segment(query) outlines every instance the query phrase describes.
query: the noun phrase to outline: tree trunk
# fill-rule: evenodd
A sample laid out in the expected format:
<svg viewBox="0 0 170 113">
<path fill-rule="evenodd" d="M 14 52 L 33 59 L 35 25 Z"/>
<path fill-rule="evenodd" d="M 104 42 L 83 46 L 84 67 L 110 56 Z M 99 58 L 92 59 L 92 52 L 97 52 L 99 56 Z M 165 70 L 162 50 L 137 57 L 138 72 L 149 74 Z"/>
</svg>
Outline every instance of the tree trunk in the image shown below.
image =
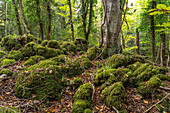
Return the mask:
<svg viewBox="0 0 170 113">
<path fill-rule="evenodd" d="M 49 0 L 46 0 L 47 4 L 47 10 L 49 18 L 48 23 L 48 27 L 47 40 L 50 40 L 50 36 L 51 28 L 51 15 L 50 2 Z"/>
<path fill-rule="evenodd" d="M 20 10 L 20 14 L 22 22 L 28 34 L 32 34 L 31 28 L 29 26 L 25 16 L 24 13 L 22 2 L 22 0 L 18 0 Z"/>
<path fill-rule="evenodd" d="M 136 32 L 136 36 L 137 34 L 136 39 L 136 47 L 137 45 L 136 53 L 139 54 L 140 54 L 140 50 L 139 39 L 139 32 L 137 27 Z"/>
<path fill-rule="evenodd" d="M 168 57 L 166 66 L 169 67 L 170 65 L 170 37 L 169 40 L 169 44 Z M 167 34 L 170 36 L 170 33 Z M 170 71 L 170 70 L 169 69 L 169 71 Z"/>
<path fill-rule="evenodd" d="M 165 33 L 161 33 L 160 35 L 161 39 L 161 51 L 162 49 L 161 54 L 162 52 L 161 56 L 162 60 L 161 62 L 162 66 L 166 66 L 166 56 L 165 58 L 166 50 L 166 38 Z"/>
<path fill-rule="evenodd" d="M 40 30 L 40 36 L 43 41 L 44 34 L 43 36 L 44 33 L 43 32 L 43 24 L 41 19 L 40 10 L 40 5 L 39 0 L 36 0 L 37 4 L 36 2 L 37 8 L 37 13 L 39 22 Z"/>
<path fill-rule="evenodd" d="M 15 10 L 15 15 L 17 20 L 18 30 L 19 35 L 22 35 L 22 31 L 20 22 L 19 17 L 18 9 L 15 3 L 15 0 L 12 0 L 13 6 Z"/>
<path fill-rule="evenodd" d="M 5 36 L 7 36 L 7 31 L 8 33 L 7 28 L 7 15 L 8 7 L 8 3 L 5 3 L 5 10 L 6 8 L 5 15 L 5 22 L 4 20 L 5 24 Z"/>
<path fill-rule="evenodd" d="M 121 48 L 120 45 L 121 45 L 120 42 L 120 33 L 121 29 L 120 31 L 122 16 L 122 12 L 120 8 L 121 4 L 121 0 L 103 0 L 103 5 L 104 9 L 103 13 L 106 13 L 102 15 L 106 15 L 104 19 L 103 17 L 103 21 L 105 21 L 102 29 L 103 33 L 102 32 L 103 36 L 103 43 L 104 41 L 103 45 L 107 50 L 108 55 L 110 56 L 114 54 L 114 53 L 118 53 L 119 52 Z"/>
<path fill-rule="evenodd" d="M 155 33 L 154 20 L 154 16 L 151 16 L 151 28 L 152 42 L 152 62 L 155 62 Z M 156 8 L 155 7 L 155 3 L 156 5 L 155 1 L 152 1 L 152 9 Z"/>
<path fill-rule="evenodd" d="M 72 17 L 72 7 L 71 2 L 72 1 L 68 0 L 69 6 L 70 18 L 70 22 L 72 34 L 72 41 L 74 41 L 74 29 Z"/>
</svg>

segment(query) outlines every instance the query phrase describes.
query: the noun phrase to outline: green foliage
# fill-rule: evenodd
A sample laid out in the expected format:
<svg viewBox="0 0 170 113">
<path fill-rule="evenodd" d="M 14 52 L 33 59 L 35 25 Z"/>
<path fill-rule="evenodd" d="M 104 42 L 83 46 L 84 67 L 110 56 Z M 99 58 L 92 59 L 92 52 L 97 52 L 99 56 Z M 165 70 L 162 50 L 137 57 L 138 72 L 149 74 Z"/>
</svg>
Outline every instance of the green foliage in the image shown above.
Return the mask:
<svg viewBox="0 0 170 113">
<path fill-rule="evenodd" d="M 42 46 L 46 46 L 48 44 L 48 40 L 44 40 L 41 44 Z"/>
<path fill-rule="evenodd" d="M 10 69 L 3 69 L 0 71 L 0 75 L 5 74 L 8 76 L 12 76 L 12 73 Z"/>
<path fill-rule="evenodd" d="M 6 53 L 4 51 L 0 51 L 0 58 L 2 58 Z"/>
<path fill-rule="evenodd" d="M 14 113 L 19 112 L 19 109 L 15 107 L 7 106 L 3 106 L 5 107 L 0 107 L 0 112 L 3 113 Z"/>
</svg>

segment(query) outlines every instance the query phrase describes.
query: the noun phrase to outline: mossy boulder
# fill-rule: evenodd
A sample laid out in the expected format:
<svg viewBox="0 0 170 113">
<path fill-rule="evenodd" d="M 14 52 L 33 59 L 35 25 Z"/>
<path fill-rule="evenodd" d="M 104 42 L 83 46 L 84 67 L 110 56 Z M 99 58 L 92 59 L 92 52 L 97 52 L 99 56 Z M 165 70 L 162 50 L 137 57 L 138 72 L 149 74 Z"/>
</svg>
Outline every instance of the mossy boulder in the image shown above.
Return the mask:
<svg viewBox="0 0 170 113">
<path fill-rule="evenodd" d="M 133 64 L 131 64 L 126 67 L 128 68 L 133 71 L 134 71 L 139 68 L 142 64 L 141 62 L 136 62 Z"/>
<path fill-rule="evenodd" d="M 70 78 L 74 76 L 82 74 L 84 71 L 83 67 L 82 67 L 77 59 L 72 59 L 74 60 L 68 59 L 67 59 L 65 63 L 64 65 L 63 63 L 63 74 L 64 72 L 66 76 Z"/>
<path fill-rule="evenodd" d="M 84 112 L 85 113 L 94 113 L 89 109 L 85 109 Z"/>
<path fill-rule="evenodd" d="M 0 65 L 1 67 L 5 65 L 12 64 L 12 63 L 17 62 L 13 59 L 3 59 Z"/>
<path fill-rule="evenodd" d="M 65 84 L 63 80 L 63 75 L 61 67 L 60 67 L 56 65 L 51 61 L 45 60 L 47 61 L 42 61 L 32 66 L 22 73 L 21 76 L 18 77 L 15 87 L 15 93 L 17 97 L 24 98 L 28 98 L 32 97 L 33 99 L 42 100 L 42 99 L 49 100 L 57 100 L 61 98 L 61 94 L 64 83 Z M 33 98 L 32 95 L 35 95 Z"/>
<path fill-rule="evenodd" d="M 10 53 L 8 54 L 8 58 L 11 59 L 15 59 L 16 61 L 23 58 L 23 56 L 22 52 L 18 50 L 19 51 L 14 50 L 10 51 Z"/>
<path fill-rule="evenodd" d="M 145 98 L 151 97 L 150 96 L 152 92 L 147 88 L 147 87 L 146 83 L 142 82 L 138 84 L 140 85 L 137 87 L 137 93 L 144 97 Z"/>
<path fill-rule="evenodd" d="M 40 45 L 34 45 L 33 48 L 34 52 L 35 50 L 36 55 L 42 56 L 46 57 L 47 56 L 46 52 L 47 54 L 48 48 Z"/>
<path fill-rule="evenodd" d="M 49 40 L 47 44 L 47 47 L 51 48 L 60 49 L 60 44 L 59 46 L 58 41 L 54 40 Z"/>
<path fill-rule="evenodd" d="M 62 43 L 61 47 L 65 53 L 66 55 L 68 51 L 68 53 L 74 52 L 75 54 L 76 50 L 76 47 L 74 43 L 72 42 L 65 42 L 67 41 L 63 42 L 63 45 Z"/>
<path fill-rule="evenodd" d="M 48 40 L 44 40 L 41 44 L 42 46 L 46 46 L 48 44 Z"/>
<path fill-rule="evenodd" d="M 107 106 L 111 108 L 111 110 L 113 105 L 116 109 L 120 110 L 121 108 L 121 103 L 125 98 L 125 89 L 122 83 L 123 82 L 118 82 L 114 83 L 112 86 L 105 88 L 102 92 L 102 98 Z"/>
<path fill-rule="evenodd" d="M 8 76 L 12 76 L 12 73 L 10 69 L 3 69 L 0 71 L 0 75 L 5 74 Z"/>
<path fill-rule="evenodd" d="M 96 85 L 100 85 L 106 82 L 106 81 L 110 83 L 108 84 L 112 84 L 112 83 L 117 81 L 116 76 L 115 78 L 114 74 L 116 71 L 116 69 L 109 69 L 107 70 L 101 71 L 101 70 L 97 72 L 99 72 L 95 77 L 94 82 Z"/>
<path fill-rule="evenodd" d="M 25 35 L 17 37 L 17 39 L 21 45 L 24 45 L 30 42 L 35 42 L 36 40 L 36 39 L 33 35 L 29 34 L 25 34 Z"/>
<path fill-rule="evenodd" d="M 105 59 L 107 57 L 106 52 L 106 51 L 102 49 L 95 46 L 93 47 L 88 49 L 86 53 L 86 57 L 90 60 L 91 60 L 91 61 L 96 59 L 98 56 L 98 59 Z M 101 55 L 100 56 L 100 54 L 101 54 Z"/>
<path fill-rule="evenodd" d="M 84 57 L 81 61 L 81 62 L 85 69 L 88 69 L 92 67 L 92 64 L 89 59 L 85 58 Z"/>
<path fill-rule="evenodd" d="M 42 43 L 42 39 L 40 38 L 36 38 L 36 41 L 34 41 L 38 44 L 41 44 Z"/>
<path fill-rule="evenodd" d="M 7 36 L 3 38 L 2 39 L 1 44 L 4 48 L 5 47 L 6 50 L 9 51 L 13 49 L 18 49 L 22 46 L 21 45 L 17 39 L 17 38 L 11 35 Z"/>
<path fill-rule="evenodd" d="M 28 43 L 27 43 L 23 49 L 23 53 L 25 57 L 26 55 L 28 57 L 36 55 L 36 51 L 34 50 L 34 46 L 38 45 L 34 42 L 30 42 Z"/>
<path fill-rule="evenodd" d="M 74 78 L 73 80 L 70 80 L 70 85 L 71 87 L 75 87 L 77 89 L 81 84 L 82 86 L 83 82 L 81 78 L 80 77 L 76 77 L 78 78 Z"/>
<path fill-rule="evenodd" d="M 166 80 L 170 82 L 170 76 L 169 75 L 159 74 L 158 77 L 162 80 Z"/>
<path fill-rule="evenodd" d="M 68 58 L 66 55 L 60 54 L 62 55 L 60 55 L 56 57 L 51 58 L 50 60 L 56 62 L 58 64 L 60 64 L 65 63 Z"/>
<path fill-rule="evenodd" d="M 92 95 L 93 89 L 91 85 L 92 84 L 86 83 L 84 84 L 79 86 L 79 87 L 73 97 L 73 98 L 75 102 L 81 100 L 82 100 L 86 101 L 91 102 Z"/>
<path fill-rule="evenodd" d="M 74 43 L 76 46 L 77 51 L 87 51 L 88 47 L 87 48 L 88 44 L 88 43 L 86 39 L 84 38 L 76 38 L 74 42 Z"/>
<path fill-rule="evenodd" d="M 86 109 L 90 107 L 90 102 L 82 100 L 77 100 L 79 101 L 74 102 L 72 110 L 72 113 L 84 113 Z M 88 113 L 88 112 L 87 111 L 87 113 Z"/>
<path fill-rule="evenodd" d="M 2 58 L 6 53 L 4 51 L 0 51 L 0 58 Z"/>
<path fill-rule="evenodd" d="M 41 60 L 45 60 L 45 57 L 36 55 L 37 56 L 31 56 L 28 60 L 24 62 L 24 66 L 28 66 L 33 65 L 41 61 Z"/>
<path fill-rule="evenodd" d="M 135 70 L 133 74 L 135 75 L 133 76 L 137 76 L 147 69 L 147 67 L 150 65 L 147 63 L 143 63 L 145 64 L 142 64 L 139 68 Z"/>
<path fill-rule="evenodd" d="M 161 86 L 161 80 L 156 76 L 154 76 L 150 78 L 147 84 L 147 86 L 148 90 L 153 91 L 158 88 L 159 88 L 160 84 Z"/>
</svg>

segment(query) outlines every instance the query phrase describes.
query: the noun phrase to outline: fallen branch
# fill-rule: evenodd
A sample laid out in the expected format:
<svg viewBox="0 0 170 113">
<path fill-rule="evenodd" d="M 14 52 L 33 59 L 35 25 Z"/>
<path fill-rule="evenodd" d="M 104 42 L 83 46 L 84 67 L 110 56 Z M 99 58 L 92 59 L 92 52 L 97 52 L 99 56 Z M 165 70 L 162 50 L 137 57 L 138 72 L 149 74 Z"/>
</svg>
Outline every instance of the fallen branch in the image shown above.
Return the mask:
<svg viewBox="0 0 170 113">
<path fill-rule="evenodd" d="M 93 89 L 92 100 L 93 101 L 94 96 L 95 92 L 95 88 L 93 83 L 91 83 Z"/>
<path fill-rule="evenodd" d="M 146 113 L 150 111 L 150 110 L 158 104 L 160 103 L 167 98 L 170 94 L 169 92 L 167 95 L 158 102 L 153 105 L 148 109 L 143 113 Z"/>
<path fill-rule="evenodd" d="M 119 112 L 113 105 L 112 108 L 117 112 L 115 113 L 119 113 Z"/>
<path fill-rule="evenodd" d="M 166 87 L 159 86 L 161 87 L 158 88 L 165 90 L 170 91 L 170 88 Z"/>
</svg>

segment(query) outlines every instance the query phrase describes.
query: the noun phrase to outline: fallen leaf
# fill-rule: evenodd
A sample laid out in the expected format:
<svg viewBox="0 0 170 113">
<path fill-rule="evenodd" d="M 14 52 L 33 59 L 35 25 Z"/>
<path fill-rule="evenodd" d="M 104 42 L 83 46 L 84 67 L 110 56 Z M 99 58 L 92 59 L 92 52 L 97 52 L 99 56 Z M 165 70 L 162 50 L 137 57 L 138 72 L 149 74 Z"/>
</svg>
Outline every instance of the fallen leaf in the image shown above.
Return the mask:
<svg viewBox="0 0 170 113">
<path fill-rule="evenodd" d="M 148 101 L 144 100 L 142 101 L 146 104 L 148 104 Z"/>
<path fill-rule="evenodd" d="M 101 109 L 96 106 L 94 107 L 98 110 L 99 110 Z"/>
</svg>

